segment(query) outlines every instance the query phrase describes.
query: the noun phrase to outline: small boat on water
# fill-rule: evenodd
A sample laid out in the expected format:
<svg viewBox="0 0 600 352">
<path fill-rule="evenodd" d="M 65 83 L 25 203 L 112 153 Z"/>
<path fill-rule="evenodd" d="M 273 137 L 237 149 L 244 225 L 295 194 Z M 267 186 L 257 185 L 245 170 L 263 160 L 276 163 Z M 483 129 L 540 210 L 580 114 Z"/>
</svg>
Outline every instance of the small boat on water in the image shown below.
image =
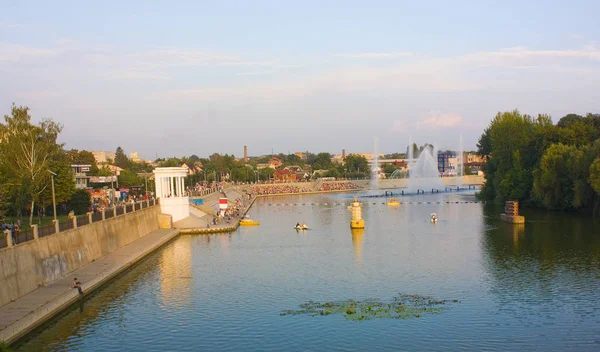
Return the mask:
<svg viewBox="0 0 600 352">
<path fill-rule="evenodd" d="M 437 216 L 436 213 L 431 213 L 430 218 L 430 222 L 432 223 L 436 223 L 438 219 L 437 220 Z"/>
<path fill-rule="evenodd" d="M 388 206 L 398 206 L 400 205 L 399 201 L 395 198 L 391 198 L 387 203 Z"/>
<path fill-rule="evenodd" d="M 305 224 L 299 225 L 301 224 L 297 224 L 294 228 L 294 229 L 299 230 L 308 230 L 308 226 Z"/>
<path fill-rule="evenodd" d="M 256 221 L 249 218 L 249 216 L 246 216 L 244 219 L 240 220 L 240 226 L 257 226 L 260 224 L 259 221 Z"/>
</svg>

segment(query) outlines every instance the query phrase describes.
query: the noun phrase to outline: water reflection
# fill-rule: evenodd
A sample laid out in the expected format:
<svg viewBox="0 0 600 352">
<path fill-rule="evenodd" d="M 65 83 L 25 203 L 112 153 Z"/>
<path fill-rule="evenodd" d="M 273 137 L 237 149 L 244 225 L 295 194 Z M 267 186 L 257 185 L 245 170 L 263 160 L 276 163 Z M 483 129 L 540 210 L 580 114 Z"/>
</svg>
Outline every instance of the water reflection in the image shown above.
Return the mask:
<svg viewBox="0 0 600 352">
<path fill-rule="evenodd" d="M 598 277 L 598 268 L 600 264 L 600 236 L 589 235 L 598 232 L 597 222 L 588 217 L 580 217 L 572 214 L 554 213 L 526 210 L 526 224 L 518 226 L 500 221 L 498 215 L 502 211 L 497 206 L 489 205 L 484 208 L 483 238 L 481 244 L 484 255 L 484 268 L 489 274 L 491 286 L 490 291 L 500 304 L 499 309 L 510 313 L 520 319 L 530 319 L 537 316 L 560 317 L 567 314 L 578 320 L 600 312 L 600 298 L 596 293 L 600 288 Z M 532 301 L 537 303 L 532 308 Z"/>
<path fill-rule="evenodd" d="M 161 251 L 161 259 L 159 267 L 160 285 L 160 294 L 162 305 L 166 307 L 173 306 L 180 306 L 189 303 L 192 284 L 192 236 L 182 236 L 170 246 Z"/>
<path fill-rule="evenodd" d="M 526 212 L 527 224 L 519 227 L 501 222 L 498 218 L 503 209 L 463 201 L 473 200 L 472 195 L 446 194 L 433 196 L 406 197 L 403 201 L 423 202 L 391 209 L 384 204 L 364 201 L 363 215 L 366 220 L 366 229 L 350 230 L 347 203 L 347 195 L 320 195 L 272 198 L 271 203 L 295 203 L 299 205 L 269 205 L 269 199 L 259 199 L 249 215 L 261 222 L 261 226 L 238 229 L 234 234 L 180 236 L 101 290 L 82 307 L 75 307 L 18 349 L 23 351 L 54 350 L 154 350 L 259 351 L 397 350 L 399 338 L 404 350 L 598 350 L 597 332 L 600 321 L 600 224 L 592 219 L 571 214 Z M 307 300 L 388 299 L 401 292 L 430 295 L 441 298 L 458 299 L 462 302 L 446 313 L 412 321 L 373 321 L 357 324 L 331 317 L 280 317 L 281 310 L 296 307 Z M 310 230 L 298 232 L 292 228 L 299 221 L 308 223 Z M 429 223 L 429 215 L 434 211 L 440 218 L 436 224 Z M 339 205 L 322 205 L 325 201 Z"/>
<path fill-rule="evenodd" d="M 364 227 L 363 229 L 351 229 L 353 247 L 354 249 L 354 253 L 355 263 L 359 265 L 359 267 L 362 262 L 363 248 L 363 236 L 365 231 Z"/>
</svg>

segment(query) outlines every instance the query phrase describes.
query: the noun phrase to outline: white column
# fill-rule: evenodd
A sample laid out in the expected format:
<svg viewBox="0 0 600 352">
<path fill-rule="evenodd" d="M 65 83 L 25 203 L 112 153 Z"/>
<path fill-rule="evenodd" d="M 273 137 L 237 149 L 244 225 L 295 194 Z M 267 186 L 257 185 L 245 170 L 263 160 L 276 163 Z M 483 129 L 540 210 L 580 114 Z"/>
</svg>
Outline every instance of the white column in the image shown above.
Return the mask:
<svg viewBox="0 0 600 352">
<path fill-rule="evenodd" d="M 171 175 L 169 178 L 169 182 L 170 186 L 169 188 L 170 190 L 170 194 L 172 198 L 174 195 L 174 189 L 173 178 Z"/>
<path fill-rule="evenodd" d="M 184 195 L 185 189 L 185 184 L 184 179 L 185 179 L 182 175 L 181 180 L 181 197 L 185 196 Z"/>
<path fill-rule="evenodd" d="M 176 193 L 176 197 L 180 197 L 181 196 L 181 192 L 180 185 L 181 187 L 180 181 L 180 177 L 178 176 L 176 177 L 175 178 L 175 183 Z"/>
</svg>

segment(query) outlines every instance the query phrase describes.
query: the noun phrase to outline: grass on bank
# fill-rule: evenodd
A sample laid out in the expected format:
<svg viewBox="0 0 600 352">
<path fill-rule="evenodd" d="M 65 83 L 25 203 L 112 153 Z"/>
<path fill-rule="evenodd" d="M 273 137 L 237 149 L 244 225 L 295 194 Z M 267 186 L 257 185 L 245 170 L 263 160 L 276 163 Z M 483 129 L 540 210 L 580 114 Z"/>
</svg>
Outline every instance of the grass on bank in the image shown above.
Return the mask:
<svg viewBox="0 0 600 352">
<path fill-rule="evenodd" d="M 52 224 L 53 216 L 46 216 L 41 219 L 41 225 L 40 222 L 40 218 L 34 217 L 32 223 L 42 226 Z M 28 216 L 24 217 L 21 217 L 21 229 L 29 228 L 30 225 Z M 9 224 L 17 223 L 19 217 L 10 216 L 6 216 L 4 222 L 4 223 Z M 68 215 L 59 215 L 56 219 L 60 222 L 68 219 Z M 4 352 L 1 350 L 0 348 L 0 352 Z"/>
<path fill-rule="evenodd" d="M 3 342 L 0 342 L 0 352 L 13 352 L 13 349 L 7 344 Z"/>
</svg>

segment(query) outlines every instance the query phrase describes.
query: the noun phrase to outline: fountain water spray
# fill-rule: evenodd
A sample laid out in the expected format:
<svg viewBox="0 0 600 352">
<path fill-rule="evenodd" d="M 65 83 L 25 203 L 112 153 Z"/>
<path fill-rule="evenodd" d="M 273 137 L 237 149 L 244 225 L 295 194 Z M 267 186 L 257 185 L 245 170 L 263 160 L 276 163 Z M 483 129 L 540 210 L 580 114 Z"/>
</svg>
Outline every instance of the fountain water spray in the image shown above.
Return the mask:
<svg viewBox="0 0 600 352">
<path fill-rule="evenodd" d="M 458 168 L 457 172 L 457 176 L 456 185 L 458 186 L 462 185 L 462 179 L 464 170 L 463 149 L 463 143 L 462 134 L 460 135 L 459 146 L 459 151 L 457 157 L 457 168 Z"/>
<path fill-rule="evenodd" d="M 409 174 L 409 181 L 408 192 L 415 193 L 419 191 L 431 192 L 432 190 L 443 191 L 445 188 L 439 174 L 437 159 L 437 155 L 434 154 L 434 147 L 430 146 L 426 146 L 420 154 L 418 158 L 412 167 Z M 412 159 L 412 156 L 408 159 Z"/>
<path fill-rule="evenodd" d="M 412 175 L 413 161 L 413 147 L 412 138 L 413 137 L 409 136 L 409 144 L 407 152 L 408 164 L 407 171 L 408 169 L 409 178 L 411 173 Z"/>
<path fill-rule="evenodd" d="M 378 138 L 374 136 L 374 140 L 373 163 L 371 166 L 371 172 L 370 189 L 378 189 L 378 167 L 379 169 L 378 162 Z"/>
</svg>

